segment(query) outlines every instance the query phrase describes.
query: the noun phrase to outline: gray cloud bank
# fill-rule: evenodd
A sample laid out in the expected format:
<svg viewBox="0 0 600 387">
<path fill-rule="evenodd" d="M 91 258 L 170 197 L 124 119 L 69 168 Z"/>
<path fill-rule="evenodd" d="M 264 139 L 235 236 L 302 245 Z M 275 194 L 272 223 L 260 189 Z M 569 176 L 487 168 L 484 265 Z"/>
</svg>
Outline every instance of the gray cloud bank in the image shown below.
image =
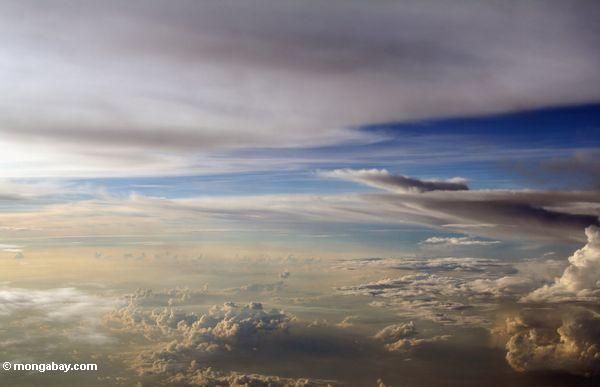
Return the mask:
<svg viewBox="0 0 600 387">
<path fill-rule="evenodd" d="M 3 47 L 3 83 L 6 91 L 0 98 L 0 141 L 35 148 L 42 160 L 26 158 L 28 173 L 52 173 L 76 159 L 81 173 L 108 173 L 98 160 L 130 159 L 132 172 L 149 173 L 132 167 L 168 161 L 171 168 L 192 168 L 193 159 L 147 154 L 150 149 L 181 151 L 185 153 L 235 148 L 305 146 L 373 140 L 373 136 L 351 129 L 366 123 L 481 114 L 599 100 L 600 49 L 597 44 L 599 7 L 594 1 L 578 1 L 576 7 L 561 1 L 533 1 L 525 3 L 477 2 L 455 2 L 449 10 L 444 1 L 409 1 L 392 2 L 332 1 L 304 2 L 264 0 L 251 2 L 221 1 L 133 1 L 124 5 L 117 1 L 51 1 L 42 9 L 36 1 L 4 1 L 0 24 L 0 42 Z"/>
<path fill-rule="evenodd" d="M 388 206 L 388 217 L 394 216 L 394 212 L 418 223 L 440 226 L 447 224 L 485 224 L 494 226 L 475 229 L 479 234 L 523 236 L 525 234 L 547 239 L 581 241 L 583 229 L 590 225 L 600 225 L 598 218 L 600 201 L 599 191 L 547 191 L 525 190 L 469 190 L 463 181 L 438 182 L 421 180 L 398 175 L 393 175 L 385 170 L 349 170 L 345 169 L 324 173 L 327 177 L 332 176 L 379 188 L 393 193 L 365 195 L 365 198 L 375 204 Z M 469 241 L 465 240 L 454 240 L 457 243 Z"/>
<path fill-rule="evenodd" d="M 340 169 L 321 173 L 321 176 L 353 181 L 375 187 L 396 192 L 411 192 L 416 193 L 432 191 L 456 191 L 469 189 L 464 179 L 456 178 L 447 181 L 435 180 L 422 180 L 400 175 L 394 175 L 390 173 L 385 169 L 363 169 L 359 170 L 349 169 Z"/>
</svg>

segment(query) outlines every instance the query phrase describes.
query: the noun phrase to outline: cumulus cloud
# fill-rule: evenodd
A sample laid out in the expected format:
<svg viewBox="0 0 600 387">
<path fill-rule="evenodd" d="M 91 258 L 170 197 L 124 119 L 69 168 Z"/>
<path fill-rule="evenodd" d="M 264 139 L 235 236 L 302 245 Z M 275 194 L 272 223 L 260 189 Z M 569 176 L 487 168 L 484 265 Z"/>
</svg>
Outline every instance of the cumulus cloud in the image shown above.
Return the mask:
<svg viewBox="0 0 600 387">
<path fill-rule="evenodd" d="M 600 317 L 597 313 L 587 310 L 581 310 L 571 313 L 566 313 L 557 321 L 547 317 L 541 318 L 530 315 L 508 318 L 503 332 L 508 335 L 506 359 L 513 368 L 519 371 L 558 371 L 587 376 L 600 374 Z"/>
<path fill-rule="evenodd" d="M 478 316 L 473 312 L 476 305 L 469 297 L 486 296 L 472 290 L 468 285 L 469 280 L 464 278 L 445 276 L 440 276 L 433 274 L 410 274 L 396 278 L 388 278 L 377 281 L 356 285 L 346 286 L 337 288 L 338 293 L 346 295 L 356 295 L 371 296 L 376 299 L 371 302 L 372 306 L 394 309 L 404 316 L 425 319 L 448 325 L 457 325 L 486 324 L 490 323 L 485 317 Z"/>
<path fill-rule="evenodd" d="M 257 374 L 251 374 L 235 372 L 221 372 L 208 368 L 203 368 L 199 367 L 197 362 L 192 361 L 188 369 L 173 376 L 169 377 L 166 381 L 171 384 L 191 386 L 216 387 L 222 386 L 243 387 L 247 386 L 258 387 L 333 387 L 339 385 L 334 381 L 320 380 L 316 379 L 302 378 L 297 379 L 287 378 Z"/>
<path fill-rule="evenodd" d="M 416 192 L 414 193 L 442 190 L 440 191 L 446 191 L 469 190 L 465 179 L 459 178 L 455 178 L 443 181 L 439 180 L 421 180 L 400 175 L 392 175 L 385 169 L 362 169 L 358 170 L 350 169 L 338 169 L 336 170 L 319 172 L 320 176 L 353 181 L 378 188 L 400 193 L 405 192 Z"/>
<path fill-rule="evenodd" d="M 427 338 L 417 337 L 418 333 L 414 323 L 412 321 L 407 323 L 390 325 L 384 328 L 375 334 L 374 338 L 385 343 L 385 347 L 388 351 L 395 352 L 409 350 L 415 347 L 421 346 L 425 344 L 430 343 L 448 340 L 451 336 L 449 335 L 440 335 Z"/>
<path fill-rule="evenodd" d="M 481 296 L 486 296 L 494 298 L 516 298 L 530 291 L 539 283 L 531 278 L 524 276 L 517 275 L 515 276 L 506 276 L 496 279 L 475 279 L 467 284 L 468 288 L 473 292 L 478 294 Z"/>
<path fill-rule="evenodd" d="M 349 315 L 351 316 L 346 316 L 343 320 L 335 325 L 341 328 L 348 328 L 353 327 L 359 318 L 359 316 L 353 315 Z"/>
<path fill-rule="evenodd" d="M 586 301 L 595 302 L 600 300 L 600 228 L 595 226 L 590 226 L 585 231 L 588 240 L 586 245 L 569 257 L 569 265 L 565 270 L 561 277 L 555 279 L 554 284 L 546 285 L 534 291 L 522 299 L 523 302 L 553 302 L 576 301 Z"/>
<path fill-rule="evenodd" d="M 244 285 L 240 287 L 227 289 L 226 288 L 225 292 L 239 293 L 249 292 L 268 293 L 275 293 L 281 291 L 285 285 L 282 279 L 282 281 L 271 283 L 260 283 Z"/>
<path fill-rule="evenodd" d="M 335 265 L 335 268 L 340 268 L 352 270 L 365 267 L 370 268 L 409 270 L 432 272 L 439 271 L 452 271 L 481 272 L 493 269 L 499 269 L 506 273 L 514 271 L 512 264 L 495 259 L 464 257 L 424 258 L 382 258 L 372 257 L 370 258 L 362 258 L 349 260 L 345 260 L 340 263 Z"/>
<path fill-rule="evenodd" d="M 490 325 L 493 318 L 492 312 L 500 306 L 502 301 L 514 302 L 541 285 L 544 279 L 526 272 L 520 272 L 512 265 L 499 263 L 493 260 L 484 260 L 479 264 L 476 259 L 467 258 L 465 263 L 458 259 L 453 259 L 447 262 L 435 262 L 430 266 L 425 259 L 405 265 L 397 264 L 384 267 L 386 271 L 390 268 L 406 270 L 423 270 L 421 272 L 354 285 L 344 286 L 336 288 L 337 292 L 344 295 L 369 296 L 373 298 L 369 305 L 393 310 L 403 317 L 424 319 L 447 325 L 470 325 L 483 326 Z"/>
<path fill-rule="evenodd" d="M 139 306 L 133 298 L 129 304 L 106 315 L 105 319 L 107 326 L 122 332 L 139 333 L 151 341 L 163 343 L 159 348 L 141 353 L 135 361 L 133 366 L 141 374 L 157 374 L 181 371 L 193 359 L 234 350 L 247 349 L 257 346 L 261 340 L 279 333 L 285 333 L 294 317 L 275 309 L 269 311 L 264 309 L 262 304 L 253 302 L 242 306 L 232 302 L 211 307 L 207 313 L 199 315 L 182 311 L 169 307 L 148 310 Z"/>
<path fill-rule="evenodd" d="M 491 241 L 479 240 L 468 237 L 430 237 L 420 242 L 421 244 L 430 245 L 458 246 L 486 246 L 493 245 L 501 243 L 500 241 Z"/>
</svg>

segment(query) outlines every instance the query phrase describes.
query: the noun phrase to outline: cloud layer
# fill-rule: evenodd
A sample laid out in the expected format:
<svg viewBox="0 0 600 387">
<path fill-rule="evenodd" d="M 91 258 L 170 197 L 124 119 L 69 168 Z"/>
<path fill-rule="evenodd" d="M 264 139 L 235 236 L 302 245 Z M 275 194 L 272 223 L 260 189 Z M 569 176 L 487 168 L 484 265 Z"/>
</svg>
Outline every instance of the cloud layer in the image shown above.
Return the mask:
<svg viewBox="0 0 600 387">
<path fill-rule="evenodd" d="M 134 1 L 125 6 L 113 0 L 100 3 L 92 1 L 53 1 L 43 12 L 35 1 L 6 1 L 0 23 L 4 93 L 0 99 L 0 144 L 8 152 L 5 163 L 22 175 L 54 175 L 66 173 L 88 175 L 118 175 L 126 173 L 120 165 L 127 161 L 129 174 L 203 172 L 193 154 L 251 147 L 290 147 L 371 141 L 377 137 L 353 129 L 367 123 L 482 114 L 548 106 L 598 101 L 600 51 L 597 44 L 599 6 L 582 0 L 575 8 L 558 1 L 538 1 L 500 5 L 495 2 L 457 3 L 449 13 L 443 1 L 404 1 L 400 2 L 322 1 L 308 4 L 291 1 L 260 0 L 248 5 L 233 1 Z"/>
</svg>

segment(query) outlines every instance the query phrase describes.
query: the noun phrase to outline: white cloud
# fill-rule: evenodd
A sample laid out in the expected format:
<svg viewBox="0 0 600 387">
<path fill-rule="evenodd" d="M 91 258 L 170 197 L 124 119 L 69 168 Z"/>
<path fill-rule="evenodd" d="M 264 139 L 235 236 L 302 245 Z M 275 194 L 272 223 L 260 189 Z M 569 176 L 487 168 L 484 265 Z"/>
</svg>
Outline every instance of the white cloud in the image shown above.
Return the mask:
<svg viewBox="0 0 600 387">
<path fill-rule="evenodd" d="M 435 245 L 454 246 L 486 246 L 493 245 L 501 243 L 500 241 L 491 241 L 479 240 L 468 237 L 431 237 L 422 241 L 421 244 Z"/>
<path fill-rule="evenodd" d="M 557 278 L 553 284 L 546 285 L 534 291 L 522 299 L 523 302 L 550 302 L 583 301 L 597 302 L 600 298 L 600 228 L 595 226 L 590 226 L 585 231 L 588 240 L 586 245 L 574 253 L 569 259 L 570 264 L 565 270 L 561 277 Z"/>
<path fill-rule="evenodd" d="M 410 274 L 396 278 L 388 278 L 377 281 L 356 285 L 340 287 L 336 290 L 341 294 L 371 296 L 376 299 L 369 304 L 373 306 L 396 310 L 401 316 L 420 318 L 429 320 L 448 325 L 484 325 L 489 323 L 485 317 L 477 316 L 475 308 L 478 304 L 477 300 L 469 300 L 469 298 L 478 297 L 486 298 L 486 294 L 481 294 L 469 288 L 469 280 L 464 278 L 445 276 L 440 276 L 433 274 Z"/>
<path fill-rule="evenodd" d="M 0 316 L 10 316 L 17 312 L 22 312 L 26 311 L 42 313 L 43 318 L 48 320 L 55 321 L 79 319 L 85 319 L 93 316 L 110 306 L 111 301 L 89 295 L 74 288 L 60 288 L 44 290 L 35 290 L 15 288 L 0 288 Z"/>
<path fill-rule="evenodd" d="M 389 351 L 394 352 L 411 350 L 410 349 L 430 343 L 445 341 L 452 337 L 449 335 L 439 335 L 425 338 L 421 337 L 418 337 L 418 332 L 413 322 L 412 321 L 407 323 L 390 325 L 384 328 L 375 334 L 374 338 L 385 343 L 385 348 Z"/>
</svg>

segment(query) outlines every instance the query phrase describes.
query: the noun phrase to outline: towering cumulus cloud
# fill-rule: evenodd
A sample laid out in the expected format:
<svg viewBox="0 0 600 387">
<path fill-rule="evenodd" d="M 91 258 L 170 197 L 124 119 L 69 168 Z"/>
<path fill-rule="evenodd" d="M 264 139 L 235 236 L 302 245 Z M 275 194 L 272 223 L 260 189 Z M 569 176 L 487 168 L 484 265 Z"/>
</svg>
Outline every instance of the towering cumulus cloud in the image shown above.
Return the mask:
<svg viewBox="0 0 600 387">
<path fill-rule="evenodd" d="M 570 314 L 565 314 L 561 322 L 554 323 L 529 317 L 520 317 L 507 320 L 506 332 L 511 336 L 506 345 L 507 352 L 506 359 L 513 368 L 520 371 L 539 371 L 546 370 L 567 372 L 584 376 L 597 375 L 600 371 L 600 316 L 590 311 L 585 310 Z"/>
<path fill-rule="evenodd" d="M 596 226 L 590 226 L 585 231 L 588 241 L 584 247 L 576 251 L 569 259 L 570 264 L 565 270 L 562 276 L 556 279 L 554 283 L 550 285 L 546 285 L 536 290 L 522 299 L 523 301 L 542 302 L 540 301 L 552 302 L 575 301 L 596 301 L 600 300 L 600 228 Z"/>
</svg>

